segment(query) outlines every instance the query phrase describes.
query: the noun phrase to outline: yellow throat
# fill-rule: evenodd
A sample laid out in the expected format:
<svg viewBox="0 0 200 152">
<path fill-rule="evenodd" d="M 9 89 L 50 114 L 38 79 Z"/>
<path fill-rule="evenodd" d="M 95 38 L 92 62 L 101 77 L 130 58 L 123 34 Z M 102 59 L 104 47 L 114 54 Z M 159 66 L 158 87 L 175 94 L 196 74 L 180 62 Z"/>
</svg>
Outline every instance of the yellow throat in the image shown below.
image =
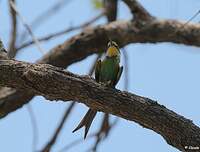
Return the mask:
<svg viewBox="0 0 200 152">
<path fill-rule="evenodd" d="M 114 46 L 110 46 L 107 50 L 107 56 L 110 57 L 116 56 L 119 55 L 119 50 Z"/>
</svg>

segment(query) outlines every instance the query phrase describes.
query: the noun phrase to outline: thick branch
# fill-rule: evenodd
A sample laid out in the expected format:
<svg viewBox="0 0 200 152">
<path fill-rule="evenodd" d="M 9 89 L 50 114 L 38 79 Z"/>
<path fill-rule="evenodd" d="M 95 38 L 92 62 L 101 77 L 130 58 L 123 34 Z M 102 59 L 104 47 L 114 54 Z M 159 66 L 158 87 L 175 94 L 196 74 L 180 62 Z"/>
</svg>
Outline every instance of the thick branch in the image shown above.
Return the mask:
<svg viewBox="0 0 200 152">
<path fill-rule="evenodd" d="M 189 145 L 195 147 L 200 145 L 200 128 L 195 125 L 189 120 L 181 116 L 152 100 L 144 97 L 138 96 L 134 94 L 117 90 L 115 89 L 105 87 L 95 82 L 94 80 L 87 76 L 79 76 L 63 70 L 62 69 L 45 64 L 33 64 L 11 60 L 0 60 L 0 85 L 11 87 L 19 89 L 28 90 L 38 95 L 41 95 L 50 100 L 60 100 L 67 101 L 72 100 L 77 101 L 97 110 L 115 115 L 125 119 L 139 123 L 142 127 L 148 128 L 154 131 L 163 136 L 167 143 L 177 148 L 182 151 L 185 151 L 184 147 Z"/>
<path fill-rule="evenodd" d="M 119 21 L 113 22 L 107 25 L 98 26 L 89 30 L 87 30 L 73 37 L 69 40 L 51 50 L 48 54 L 44 56 L 42 60 L 38 61 L 41 63 L 47 63 L 61 67 L 65 67 L 65 66 L 81 60 L 92 54 L 101 52 L 106 49 L 106 45 L 108 41 L 107 35 L 112 39 L 118 42 L 120 45 L 122 47 L 130 43 L 147 43 L 168 42 L 179 43 L 183 44 L 190 45 L 200 46 L 200 24 L 189 24 L 184 28 L 180 28 L 184 23 L 173 20 L 155 20 L 150 22 L 149 22 L 139 28 L 135 26 L 134 22 L 126 21 Z"/>
<path fill-rule="evenodd" d="M 56 66 L 63 67 L 63 68 L 71 64 L 86 58 L 90 55 L 101 52 L 106 49 L 106 44 L 108 40 L 107 35 L 111 38 L 119 43 L 121 47 L 122 47 L 130 43 L 146 43 L 169 42 L 180 43 L 182 44 L 200 46 L 200 24 L 187 24 L 183 29 L 183 23 L 177 21 L 171 20 L 153 20 L 139 27 L 135 26 L 135 23 L 130 21 L 119 21 L 113 22 L 107 25 L 98 26 L 85 31 L 75 36 L 54 48 L 39 61 L 39 63 L 48 63 Z M 0 92 L 0 108 L 0 112 L 2 117 L 13 111 L 17 109 L 30 100 L 34 96 L 28 96 L 26 93 L 22 94 L 18 91 L 13 93 L 13 89 L 9 96 L 2 98 L 2 93 Z"/>
</svg>

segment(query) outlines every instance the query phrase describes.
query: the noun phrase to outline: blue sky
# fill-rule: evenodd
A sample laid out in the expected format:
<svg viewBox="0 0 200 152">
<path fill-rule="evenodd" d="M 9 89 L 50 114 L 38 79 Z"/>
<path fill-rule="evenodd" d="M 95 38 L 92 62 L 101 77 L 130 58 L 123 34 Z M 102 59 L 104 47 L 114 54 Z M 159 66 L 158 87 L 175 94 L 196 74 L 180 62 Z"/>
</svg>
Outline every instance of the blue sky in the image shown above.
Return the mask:
<svg viewBox="0 0 200 152">
<path fill-rule="evenodd" d="M 126 48 L 129 58 L 129 84 L 128 91 L 153 99 L 164 105 L 168 108 L 192 120 L 196 124 L 200 126 L 199 118 L 200 114 L 199 108 L 200 106 L 200 72 L 199 68 L 200 62 L 200 50 L 196 47 L 174 44 L 170 43 L 142 44 L 130 44 Z M 146 129 L 133 122 L 121 119 L 119 123 L 112 131 L 110 136 L 99 146 L 99 151 L 103 152 L 108 151 L 146 151 L 179 152 L 176 149 L 168 145 L 162 137 L 153 131 Z M 0 151 L 9 152 L 17 151 L 24 152 L 32 151 L 32 127 L 26 105 L 24 107 L 9 115 L 0 121 Z M 90 0 L 75 0 L 70 2 L 58 13 L 54 15 L 41 26 L 34 31 L 34 34 L 39 37 L 52 32 L 58 31 L 72 25 L 78 25 L 100 13 L 92 7 Z M 37 147 L 39 151 L 43 145 L 48 141 L 51 136 L 68 104 L 61 101 L 57 102 L 47 101 L 41 96 L 37 96 L 32 100 L 31 105 L 35 113 L 39 130 L 39 137 Z M 185 1 L 177 0 L 156 0 L 152 1 L 146 0 L 140 0 L 144 7 L 153 15 L 161 19 L 177 19 L 185 21 L 195 14 L 200 8 L 200 1 L 196 0 Z M 56 144 L 53 148 L 53 152 L 59 151 L 62 147 L 75 140 L 83 137 L 83 130 L 73 134 L 72 130 L 84 115 L 88 108 L 82 104 L 78 104 L 71 115 L 60 135 Z M 30 23 L 40 14 L 55 3 L 55 0 L 40 0 L 18 1 L 18 8 L 28 23 Z M 7 0 L 0 0 L 0 36 L 7 47 L 10 29 L 10 25 L 8 13 Z M 43 56 L 34 45 L 20 52 L 16 59 L 33 62 Z M 95 54 L 78 63 L 71 65 L 68 70 L 78 74 L 87 74 L 91 64 L 94 60 Z M 73 32 L 46 43 L 42 43 L 42 47 L 46 52 L 53 47 L 66 40 L 78 32 Z M 91 139 L 69 150 L 71 152 L 85 152 L 94 141 Z M 124 4 L 120 1 L 119 10 L 119 19 L 127 19 L 131 18 L 130 12 Z M 99 126 L 102 113 L 98 113 L 90 131 L 90 133 L 94 132 Z M 117 87 L 124 91 L 124 73 Z M 103 24 L 106 20 L 103 18 L 95 24 Z M 192 21 L 196 22 L 200 21 L 200 14 Z M 19 22 L 20 30 L 24 30 L 24 28 Z M 122 64 L 124 63 L 122 58 Z"/>
</svg>

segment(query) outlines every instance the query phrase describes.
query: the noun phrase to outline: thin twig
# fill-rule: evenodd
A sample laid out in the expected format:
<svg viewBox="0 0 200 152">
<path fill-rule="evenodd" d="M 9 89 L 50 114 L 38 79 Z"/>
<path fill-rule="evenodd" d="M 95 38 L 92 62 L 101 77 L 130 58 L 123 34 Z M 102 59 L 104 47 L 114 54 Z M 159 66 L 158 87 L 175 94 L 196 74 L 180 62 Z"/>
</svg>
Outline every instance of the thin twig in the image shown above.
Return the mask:
<svg viewBox="0 0 200 152">
<path fill-rule="evenodd" d="M 55 143 L 59 134 L 62 129 L 64 125 L 64 123 L 65 123 L 75 104 L 75 102 L 72 102 L 68 108 L 67 108 L 59 125 L 55 131 L 54 135 L 52 137 L 45 147 L 44 146 L 43 150 L 40 151 L 44 152 L 49 152 Z"/>
<path fill-rule="evenodd" d="M 186 26 L 184 25 L 186 25 L 190 22 L 197 16 L 198 16 L 198 15 L 200 12 L 200 10 L 198 10 L 187 22 L 182 25 L 182 28 Z"/>
<path fill-rule="evenodd" d="M 31 30 L 35 30 L 40 25 L 48 19 L 53 15 L 55 15 L 57 11 L 58 11 L 71 1 L 72 0 L 59 0 L 58 2 L 51 7 L 49 8 L 44 12 L 34 19 L 34 20 L 30 25 L 30 27 L 33 29 Z M 26 39 L 27 33 L 25 30 L 20 37 L 21 37 L 20 40 L 20 42 L 22 42 Z"/>
<path fill-rule="evenodd" d="M 24 18 L 19 12 L 15 4 L 11 1 L 10 2 L 11 7 L 15 10 L 16 14 L 18 15 L 21 20 L 21 21 L 26 29 L 27 29 L 32 38 L 32 39 L 36 45 L 39 51 L 43 54 L 45 54 L 45 53 L 41 47 L 39 42 L 35 36 L 34 35 L 30 27 L 26 22 Z"/>
<path fill-rule="evenodd" d="M 34 28 L 46 20 L 53 15 L 55 15 L 57 11 L 58 11 L 62 8 L 67 4 L 69 4 L 69 2 L 73 1 L 71 0 L 60 0 L 58 1 L 57 2 L 57 3 L 44 12 L 35 19 L 31 24 L 32 27 Z"/>
<path fill-rule="evenodd" d="M 93 134 L 86 136 L 88 137 L 84 140 L 83 138 L 76 139 L 78 140 L 73 141 L 67 145 L 63 147 L 63 148 L 58 151 L 59 152 L 65 152 L 72 148 L 73 147 L 79 144 L 84 141 L 88 140 L 96 136 L 96 133 L 93 133 Z"/>
<path fill-rule="evenodd" d="M 11 58 L 13 58 L 15 56 L 16 52 L 16 47 L 17 31 L 17 19 L 15 10 L 12 8 L 11 3 L 9 3 L 10 13 L 12 25 L 10 35 L 10 39 L 8 52 L 8 56 Z M 8 0 L 14 4 L 16 3 L 15 0 Z"/>
<path fill-rule="evenodd" d="M 86 139 L 80 138 L 72 142 L 65 146 L 60 150 L 58 151 L 61 152 L 65 152 L 72 148 L 78 144 L 80 144 L 82 142 L 90 139 L 97 136 L 98 133 L 99 135 L 98 131 L 97 133 L 93 133 L 90 135 L 88 135 Z M 111 125 L 111 127 L 114 127 L 117 123 L 119 121 L 119 117 L 118 119 L 117 117 Z"/>
<path fill-rule="evenodd" d="M 70 27 L 61 31 L 47 35 L 48 36 L 44 36 L 40 38 L 38 38 L 38 41 L 43 42 L 41 41 L 46 41 L 51 39 L 62 35 L 72 31 L 84 28 L 88 26 L 93 23 L 104 15 L 103 11 L 102 13 L 98 15 L 90 20 L 78 26 Z M 15 49 L 19 50 L 22 49 L 31 45 L 35 42 L 33 41 L 28 41 L 30 42 L 26 42 L 20 46 Z"/>
<path fill-rule="evenodd" d="M 33 152 L 35 152 L 37 147 L 38 140 L 39 138 L 38 127 L 36 119 L 36 117 L 33 110 L 31 105 L 29 104 L 27 104 L 27 108 L 30 118 L 32 126 L 33 133 L 32 148 Z"/>
<path fill-rule="evenodd" d="M 96 135 L 96 140 L 94 144 L 91 149 L 93 151 L 97 151 L 97 149 L 100 144 L 108 135 L 111 128 L 110 124 L 109 123 L 109 114 L 104 114 L 103 121 L 102 119 L 102 124 L 99 130 Z"/>
<path fill-rule="evenodd" d="M 95 136 L 96 140 L 93 146 L 86 151 L 91 151 L 96 152 L 98 147 L 100 144 L 101 143 L 107 138 L 110 133 L 110 132 L 116 125 L 119 120 L 119 118 L 116 118 L 112 124 L 107 123 L 109 122 L 108 120 L 110 115 L 109 114 L 106 114 L 105 113 L 104 118 L 102 122 L 102 124 L 98 132 L 96 132 Z"/>
</svg>

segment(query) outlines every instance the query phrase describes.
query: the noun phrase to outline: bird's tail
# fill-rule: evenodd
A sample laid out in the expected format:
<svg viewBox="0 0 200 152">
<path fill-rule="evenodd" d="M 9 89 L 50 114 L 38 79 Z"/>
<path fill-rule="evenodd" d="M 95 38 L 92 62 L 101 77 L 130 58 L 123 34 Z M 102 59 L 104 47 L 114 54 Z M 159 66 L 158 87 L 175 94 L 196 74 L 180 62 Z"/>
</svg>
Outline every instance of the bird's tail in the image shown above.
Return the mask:
<svg viewBox="0 0 200 152">
<path fill-rule="evenodd" d="M 73 133 L 81 128 L 85 126 L 85 129 L 84 140 L 86 137 L 92 122 L 97 112 L 96 110 L 89 109 L 81 121 L 78 125 L 73 131 Z"/>
</svg>

